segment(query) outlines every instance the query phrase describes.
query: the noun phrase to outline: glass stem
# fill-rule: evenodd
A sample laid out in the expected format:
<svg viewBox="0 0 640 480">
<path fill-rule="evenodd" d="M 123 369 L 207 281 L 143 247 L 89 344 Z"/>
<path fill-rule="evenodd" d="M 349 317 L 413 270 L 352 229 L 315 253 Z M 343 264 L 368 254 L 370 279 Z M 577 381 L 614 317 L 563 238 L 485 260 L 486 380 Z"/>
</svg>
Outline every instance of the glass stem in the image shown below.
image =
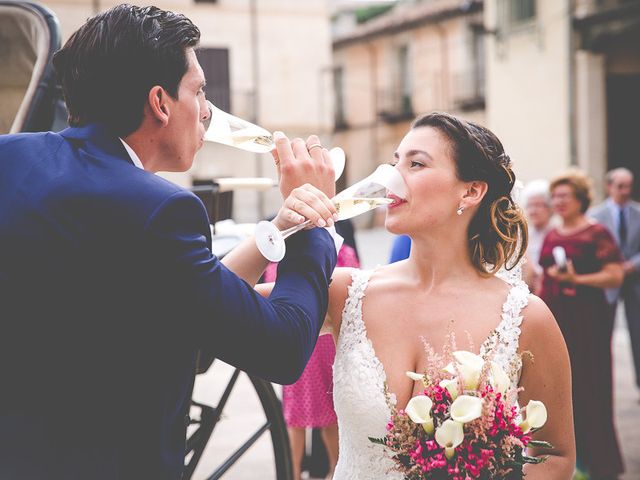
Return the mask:
<svg viewBox="0 0 640 480">
<path fill-rule="evenodd" d="M 285 239 L 297 232 L 302 230 L 313 223 L 312 222 L 311 220 L 307 220 L 301 224 L 291 227 L 282 231 L 281 230 L 282 238 Z"/>
</svg>

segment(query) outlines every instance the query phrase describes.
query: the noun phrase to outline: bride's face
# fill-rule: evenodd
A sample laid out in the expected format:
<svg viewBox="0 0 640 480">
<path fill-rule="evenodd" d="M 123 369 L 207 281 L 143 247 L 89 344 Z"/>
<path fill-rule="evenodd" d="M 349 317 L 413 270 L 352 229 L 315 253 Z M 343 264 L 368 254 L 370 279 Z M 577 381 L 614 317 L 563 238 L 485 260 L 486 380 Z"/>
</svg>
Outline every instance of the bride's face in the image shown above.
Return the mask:
<svg viewBox="0 0 640 480">
<path fill-rule="evenodd" d="M 447 225 L 455 215 L 465 191 L 465 184 L 457 178 L 455 163 L 452 157 L 452 152 L 448 139 L 436 129 L 429 127 L 419 127 L 410 131 L 402 140 L 394 155 L 397 162 L 396 167 L 402 175 L 407 185 L 407 194 L 404 202 L 395 202 L 388 207 L 385 225 L 390 232 L 398 234 L 418 233 L 423 230 Z"/>
</svg>

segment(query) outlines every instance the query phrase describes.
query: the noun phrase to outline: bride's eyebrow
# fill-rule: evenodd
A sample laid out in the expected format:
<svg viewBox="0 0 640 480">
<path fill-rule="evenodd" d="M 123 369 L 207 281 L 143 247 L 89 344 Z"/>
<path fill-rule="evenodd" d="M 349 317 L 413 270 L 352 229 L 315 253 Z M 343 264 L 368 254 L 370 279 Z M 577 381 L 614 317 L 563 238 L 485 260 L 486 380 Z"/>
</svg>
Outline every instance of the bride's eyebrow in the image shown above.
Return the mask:
<svg viewBox="0 0 640 480">
<path fill-rule="evenodd" d="M 429 161 L 433 162 L 434 161 L 432 156 L 427 152 L 423 150 L 415 149 L 411 149 L 413 150 L 410 150 L 406 153 L 405 157 L 410 157 L 414 155 L 419 155 L 417 154 L 423 155 L 427 157 Z M 399 160 L 400 156 L 398 152 L 399 151 L 395 151 L 393 155 L 394 158 Z"/>
<path fill-rule="evenodd" d="M 411 157 L 415 155 L 422 155 L 426 156 L 429 161 L 432 162 L 434 161 L 433 157 L 426 151 L 418 149 L 413 149 L 409 151 L 408 151 L 406 155 L 406 157 Z"/>
</svg>

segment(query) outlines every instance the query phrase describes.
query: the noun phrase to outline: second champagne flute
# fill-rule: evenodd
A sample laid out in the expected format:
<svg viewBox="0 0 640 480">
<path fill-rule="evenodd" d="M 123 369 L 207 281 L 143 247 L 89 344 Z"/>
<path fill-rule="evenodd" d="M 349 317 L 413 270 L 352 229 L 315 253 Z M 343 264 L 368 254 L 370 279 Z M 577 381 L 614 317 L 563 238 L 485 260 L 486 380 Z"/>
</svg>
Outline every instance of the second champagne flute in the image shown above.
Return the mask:
<svg viewBox="0 0 640 480">
<path fill-rule="evenodd" d="M 388 164 L 379 165 L 372 174 L 336 195 L 332 200 L 336 207 L 338 214 L 338 220 L 345 220 L 356 216 L 383 205 L 388 205 L 394 202 L 393 198 L 388 198 L 389 192 L 400 198 L 406 197 L 406 184 L 397 169 Z M 286 251 L 285 239 L 297 232 L 311 225 L 312 221 L 308 220 L 283 231 L 278 230 L 272 222 L 263 221 L 258 223 L 255 232 L 255 240 L 260 253 L 267 259 L 273 262 L 281 261 Z"/>
</svg>

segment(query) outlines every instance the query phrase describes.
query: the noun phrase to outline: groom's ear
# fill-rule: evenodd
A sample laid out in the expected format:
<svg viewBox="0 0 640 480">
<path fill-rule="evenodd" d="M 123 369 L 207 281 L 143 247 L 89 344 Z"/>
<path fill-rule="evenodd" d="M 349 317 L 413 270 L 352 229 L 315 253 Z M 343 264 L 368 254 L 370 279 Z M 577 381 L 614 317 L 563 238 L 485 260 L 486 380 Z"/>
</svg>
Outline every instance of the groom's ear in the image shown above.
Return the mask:
<svg viewBox="0 0 640 480">
<path fill-rule="evenodd" d="M 145 106 L 147 111 L 157 122 L 163 126 L 167 126 L 169 119 L 169 102 L 167 101 L 169 97 L 168 93 L 161 87 L 156 85 L 150 89 L 148 96 L 148 100 Z"/>
<path fill-rule="evenodd" d="M 488 190 L 488 184 L 483 181 L 475 181 L 467 183 L 467 189 L 463 197 L 465 203 L 467 208 L 471 208 L 480 204 L 482 200 L 486 194 Z"/>
</svg>

